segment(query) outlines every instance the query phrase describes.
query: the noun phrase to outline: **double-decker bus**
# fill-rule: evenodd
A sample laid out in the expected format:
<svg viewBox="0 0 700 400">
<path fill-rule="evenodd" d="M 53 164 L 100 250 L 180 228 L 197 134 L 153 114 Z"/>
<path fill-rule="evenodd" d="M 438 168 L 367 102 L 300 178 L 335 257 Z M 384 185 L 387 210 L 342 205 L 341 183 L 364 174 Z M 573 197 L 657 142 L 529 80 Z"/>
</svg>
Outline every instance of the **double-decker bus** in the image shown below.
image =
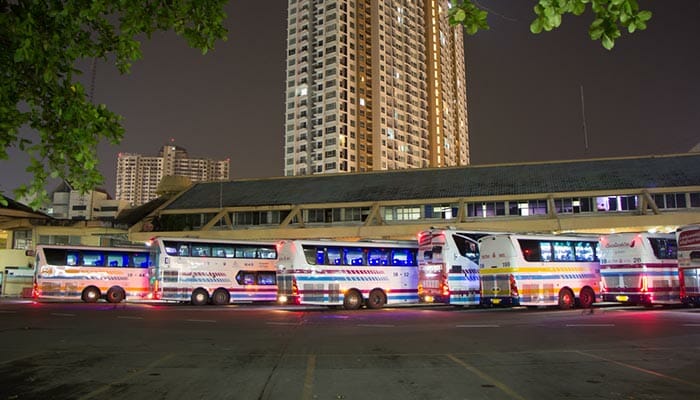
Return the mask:
<svg viewBox="0 0 700 400">
<path fill-rule="evenodd" d="M 681 227 L 676 231 L 678 250 L 678 261 L 680 288 L 680 297 L 683 304 L 691 306 L 696 306 L 700 305 L 700 224 L 694 224 Z"/>
<path fill-rule="evenodd" d="M 599 240 L 600 244 L 600 258 L 601 292 L 603 301 L 648 306 L 655 304 L 680 304 L 680 287 L 678 275 L 677 248 L 675 235 L 662 233 L 646 233 L 620 233 L 601 236 Z"/>
<path fill-rule="evenodd" d="M 452 229 L 431 229 L 418 233 L 418 263 L 419 279 L 418 290 L 420 301 L 428 303 L 441 303 L 462 306 L 478 306 L 480 302 L 479 255 L 478 238 L 488 235 L 485 233 L 461 231 Z"/>
<path fill-rule="evenodd" d="M 274 242 L 215 240 L 188 238 L 169 238 L 157 237 L 150 242 L 153 262 L 150 285 L 154 298 L 166 301 L 189 302 L 194 305 L 203 305 L 207 304 L 220 305 L 241 302 L 275 302 L 277 294 L 275 272 L 278 252 Z"/>
<path fill-rule="evenodd" d="M 489 236 L 479 239 L 480 253 L 480 276 L 482 287 L 482 305 L 558 306 L 562 309 L 568 309 L 578 305 L 584 308 L 591 307 L 600 294 L 599 284 L 598 237 L 504 234 Z"/>
<path fill-rule="evenodd" d="M 368 308 L 377 309 L 386 305 L 418 302 L 417 286 L 418 282 L 417 264 L 416 260 L 417 246 L 415 242 L 406 243 L 390 242 L 347 242 L 300 240 L 293 240 L 280 242 L 280 254 L 277 272 L 277 282 L 280 303 L 338 306 L 342 305 L 346 309 L 360 309 L 364 304 Z"/>
<path fill-rule="evenodd" d="M 118 303 L 124 300 L 149 300 L 149 268 L 151 261 L 148 248 L 133 248 L 47 245 L 39 245 L 36 249 L 35 272 L 33 294 L 37 299 L 50 299 L 81 300 L 90 303 L 103 299 L 111 303 Z"/>
</svg>

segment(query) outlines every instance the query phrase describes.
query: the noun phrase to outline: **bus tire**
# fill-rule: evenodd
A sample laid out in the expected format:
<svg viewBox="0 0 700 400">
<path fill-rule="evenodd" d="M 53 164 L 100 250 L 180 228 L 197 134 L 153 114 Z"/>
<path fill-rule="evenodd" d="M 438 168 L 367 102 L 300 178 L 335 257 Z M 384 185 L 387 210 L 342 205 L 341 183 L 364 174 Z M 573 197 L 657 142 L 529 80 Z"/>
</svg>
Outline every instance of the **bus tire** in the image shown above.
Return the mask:
<svg viewBox="0 0 700 400">
<path fill-rule="evenodd" d="M 567 310 L 573 308 L 575 304 L 575 299 L 573 294 L 571 290 L 566 288 L 560 290 L 558 304 L 559 308 L 563 310 Z"/>
<path fill-rule="evenodd" d="M 384 293 L 381 289 L 375 289 L 370 292 L 367 301 L 367 307 L 371 309 L 379 309 L 383 307 L 386 303 L 386 297 Z"/>
<path fill-rule="evenodd" d="M 110 303 L 119 303 L 125 299 L 125 293 L 123 289 L 115 286 L 116 287 L 111 287 L 108 291 L 106 295 L 106 300 Z"/>
<path fill-rule="evenodd" d="M 590 287 L 584 287 L 581 291 L 579 295 L 579 301 L 580 307 L 586 309 L 591 308 L 595 300 L 595 295 L 593 291 Z"/>
<path fill-rule="evenodd" d="M 191 299 L 191 304 L 194 305 L 199 306 L 207 304 L 209 300 L 209 296 L 208 292 L 204 289 L 202 288 L 197 288 L 192 292 Z"/>
<path fill-rule="evenodd" d="M 213 305 L 224 305 L 229 304 L 230 300 L 230 295 L 228 291 L 222 288 L 217 289 L 213 292 L 211 299 Z"/>
<path fill-rule="evenodd" d="M 96 287 L 92 286 L 89 286 L 83 290 L 81 297 L 82 300 L 87 303 L 94 303 L 98 301 L 101 296 L 100 290 Z"/>
<path fill-rule="evenodd" d="M 355 310 L 359 309 L 362 305 L 363 301 L 362 296 L 357 290 L 353 289 L 347 292 L 344 297 L 343 305 L 346 310 Z"/>
</svg>

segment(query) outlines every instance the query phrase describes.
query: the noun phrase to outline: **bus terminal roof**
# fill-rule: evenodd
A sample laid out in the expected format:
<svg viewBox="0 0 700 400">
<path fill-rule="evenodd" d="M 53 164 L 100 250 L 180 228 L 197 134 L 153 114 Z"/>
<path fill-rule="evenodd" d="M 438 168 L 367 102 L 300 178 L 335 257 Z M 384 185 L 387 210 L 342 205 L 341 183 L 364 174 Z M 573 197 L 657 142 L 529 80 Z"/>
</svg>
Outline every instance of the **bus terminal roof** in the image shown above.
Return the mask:
<svg viewBox="0 0 700 400">
<path fill-rule="evenodd" d="M 599 191 L 621 192 L 625 190 L 700 186 L 700 152 L 674 155 L 634 157 L 461 167 L 397 170 L 360 173 L 321 174 L 308 176 L 234 180 L 230 181 L 198 183 L 189 188 L 163 209 L 172 210 L 251 206 L 268 206 L 298 204 L 371 202 L 382 201 L 541 194 Z"/>
</svg>

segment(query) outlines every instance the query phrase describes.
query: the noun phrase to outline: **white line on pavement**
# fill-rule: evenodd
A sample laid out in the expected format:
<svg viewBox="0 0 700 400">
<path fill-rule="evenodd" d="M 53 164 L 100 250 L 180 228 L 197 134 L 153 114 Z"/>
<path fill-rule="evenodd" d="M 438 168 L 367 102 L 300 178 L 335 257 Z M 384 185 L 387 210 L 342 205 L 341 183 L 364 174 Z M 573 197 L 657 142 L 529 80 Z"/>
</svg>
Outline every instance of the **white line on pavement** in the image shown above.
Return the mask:
<svg viewBox="0 0 700 400">
<path fill-rule="evenodd" d="M 457 328 L 499 328 L 500 326 L 501 325 L 487 324 L 473 324 L 471 325 L 456 325 Z"/>
<path fill-rule="evenodd" d="M 567 324 L 566 327 L 613 327 L 616 325 L 614 324 Z"/>
</svg>

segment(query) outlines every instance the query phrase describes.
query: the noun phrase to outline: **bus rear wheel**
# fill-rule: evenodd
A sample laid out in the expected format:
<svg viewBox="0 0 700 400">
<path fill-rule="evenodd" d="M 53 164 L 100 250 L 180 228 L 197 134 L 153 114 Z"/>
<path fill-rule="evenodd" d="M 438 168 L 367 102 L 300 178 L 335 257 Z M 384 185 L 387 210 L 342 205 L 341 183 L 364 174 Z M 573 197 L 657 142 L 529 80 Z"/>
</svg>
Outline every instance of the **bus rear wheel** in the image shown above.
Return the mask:
<svg viewBox="0 0 700 400">
<path fill-rule="evenodd" d="M 359 309 L 362 305 L 362 297 L 360 293 L 356 290 L 351 290 L 346 293 L 344 297 L 343 304 L 344 308 L 348 310 L 355 310 Z"/>
<path fill-rule="evenodd" d="M 212 295 L 212 304 L 215 305 L 224 305 L 229 304 L 230 298 L 230 296 L 227 290 L 223 289 L 217 289 Z"/>
<path fill-rule="evenodd" d="M 109 303 L 119 303 L 125 299 L 125 294 L 123 289 L 119 287 L 113 287 L 109 289 L 107 293 L 106 298 Z"/>
<path fill-rule="evenodd" d="M 579 301 L 580 307 L 585 309 L 587 308 L 591 308 L 593 304 L 595 301 L 595 295 L 592 289 L 587 287 L 582 289 L 579 295 Z"/>
<path fill-rule="evenodd" d="M 192 305 L 196 305 L 198 306 L 207 304 L 209 299 L 209 296 L 207 291 L 201 288 L 199 288 L 194 290 L 191 296 L 191 303 Z"/>
<path fill-rule="evenodd" d="M 94 303 L 98 301 L 101 295 L 100 290 L 94 286 L 90 286 L 90 287 L 85 288 L 82 293 L 81 298 L 84 302 L 89 303 Z"/>
<path fill-rule="evenodd" d="M 386 297 L 382 290 L 378 289 L 375 289 L 370 292 L 367 302 L 367 307 L 371 309 L 379 309 L 383 307 L 386 303 Z"/>
<path fill-rule="evenodd" d="M 573 308 L 575 303 L 575 299 L 573 293 L 568 289 L 562 289 L 559 293 L 559 299 L 558 304 L 559 308 L 563 310 L 567 310 Z"/>
</svg>

